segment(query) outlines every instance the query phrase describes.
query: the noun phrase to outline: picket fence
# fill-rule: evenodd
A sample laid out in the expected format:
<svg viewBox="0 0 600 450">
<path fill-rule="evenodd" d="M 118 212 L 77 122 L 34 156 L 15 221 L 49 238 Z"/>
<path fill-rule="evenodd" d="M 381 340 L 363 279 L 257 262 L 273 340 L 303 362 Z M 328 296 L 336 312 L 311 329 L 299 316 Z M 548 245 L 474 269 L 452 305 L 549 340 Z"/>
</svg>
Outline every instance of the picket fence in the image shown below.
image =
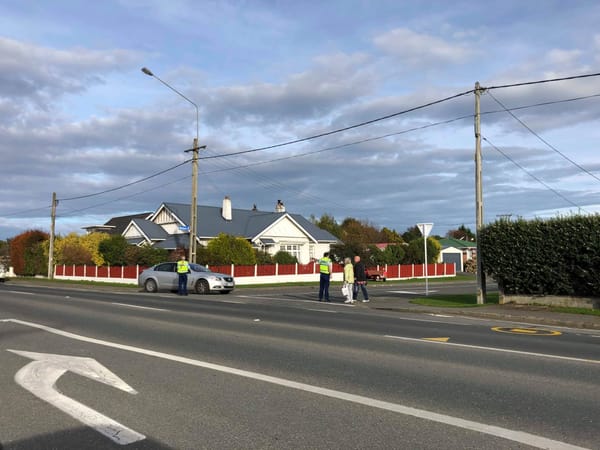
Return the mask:
<svg viewBox="0 0 600 450">
<path fill-rule="evenodd" d="M 263 284 L 308 281 L 318 281 L 319 267 L 317 263 L 307 264 L 278 264 L 256 265 L 227 265 L 209 266 L 211 271 L 234 276 L 237 285 Z M 131 266 L 58 265 L 54 266 L 54 278 L 59 279 L 82 280 L 105 282 L 113 282 L 127 284 L 137 284 L 138 275 L 148 267 L 139 265 Z M 425 264 L 416 264 L 414 265 L 384 265 L 371 267 L 367 270 L 382 272 L 387 280 L 402 280 L 420 278 L 425 278 Z M 456 269 L 454 263 L 427 264 L 427 278 L 456 277 Z M 333 264 L 332 281 L 343 281 L 343 265 Z"/>
</svg>

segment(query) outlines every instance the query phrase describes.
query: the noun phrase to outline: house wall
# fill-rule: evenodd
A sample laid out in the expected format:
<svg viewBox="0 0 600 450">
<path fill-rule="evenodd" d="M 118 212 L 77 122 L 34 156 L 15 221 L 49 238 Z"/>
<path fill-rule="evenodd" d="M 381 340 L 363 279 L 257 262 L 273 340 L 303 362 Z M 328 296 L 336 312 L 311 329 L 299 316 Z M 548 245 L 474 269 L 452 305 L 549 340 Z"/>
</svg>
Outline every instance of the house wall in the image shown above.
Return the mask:
<svg viewBox="0 0 600 450">
<path fill-rule="evenodd" d="M 311 254 L 311 247 L 315 245 L 313 241 L 309 239 L 307 235 L 290 220 L 286 217 L 265 230 L 260 237 L 269 238 L 273 239 L 278 244 L 267 247 L 267 251 L 273 255 L 282 249 L 283 245 L 297 245 L 300 247 L 298 257 L 299 263 L 304 264 L 310 262 Z"/>
</svg>

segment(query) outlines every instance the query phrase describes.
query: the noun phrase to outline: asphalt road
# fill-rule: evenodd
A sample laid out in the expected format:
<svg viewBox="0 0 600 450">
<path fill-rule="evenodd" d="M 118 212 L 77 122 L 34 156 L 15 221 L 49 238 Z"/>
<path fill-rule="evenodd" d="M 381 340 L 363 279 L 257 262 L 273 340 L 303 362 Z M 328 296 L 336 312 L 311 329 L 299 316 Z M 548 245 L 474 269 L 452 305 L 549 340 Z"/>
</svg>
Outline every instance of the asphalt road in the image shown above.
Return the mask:
<svg viewBox="0 0 600 450">
<path fill-rule="evenodd" d="M 241 289 L 229 295 L 179 297 L 170 293 L 154 294 L 105 290 L 53 288 L 6 284 L 0 287 L 0 446 L 4 449 L 156 448 L 161 449 L 278 449 L 282 448 L 331 449 L 433 449 L 600 448 L 600 333 L 591 331 L 562 329 L 537 330 L 520 325 L 467 318 L 440 317 L 372 310 L 361 305 L 326 304 L 313 301 L 315 288 Z"/>
</svg>

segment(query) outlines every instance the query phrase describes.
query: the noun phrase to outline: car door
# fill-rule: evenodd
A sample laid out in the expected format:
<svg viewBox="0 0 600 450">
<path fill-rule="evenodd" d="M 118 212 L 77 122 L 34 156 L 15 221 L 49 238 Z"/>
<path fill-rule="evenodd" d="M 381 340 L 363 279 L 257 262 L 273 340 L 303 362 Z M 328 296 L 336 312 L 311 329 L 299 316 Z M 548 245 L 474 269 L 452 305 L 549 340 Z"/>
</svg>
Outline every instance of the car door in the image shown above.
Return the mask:
<svg viewBox="0 0 600 450">
<path fill-rule="evenodd" d="M 157 281 L 159 290 L 174 290 L 178 288 L 178 276 L 176 272 L 176 263 L 172 262 L 159 264 L 155 269 L 155 274 Z"/>
</svg>

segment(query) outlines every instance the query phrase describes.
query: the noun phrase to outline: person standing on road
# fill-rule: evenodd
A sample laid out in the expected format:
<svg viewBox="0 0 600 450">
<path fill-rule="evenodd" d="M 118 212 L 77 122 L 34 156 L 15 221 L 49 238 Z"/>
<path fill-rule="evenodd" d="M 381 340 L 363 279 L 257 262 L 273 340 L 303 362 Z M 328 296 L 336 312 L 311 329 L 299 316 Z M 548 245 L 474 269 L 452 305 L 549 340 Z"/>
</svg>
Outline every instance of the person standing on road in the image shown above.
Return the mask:
<svg viewBox="0 0 600 450">
<path fill-rule="evenodd" d="M 359 288 L 362 290 L 363 298 L 362 302 L 370 302 L 369 298 L 368 293 L 366 288 L 367 280 L 366 268 L 364 264 L 361 260 L 360 256 L 356 255 L 354 258 L 354 295 L 354 299 L 358 299 L 358 294 Z"/>
<path fill-rule="evenodd" d="M 180 259 L 177 263 L 178 283 L 178 295 L 188 296 L 187 288 L 188 274 L 190 272 L 190 266 L 183 254 Z"/>
<path fill-rule="evenodd" d="M 347 290 L 347 300 L 343 303 L 355 303 L 354 296 L 353 298 L 354 290 L 354 269 L 350 258 L 346 257 L 344 260 L 344 285 Z"/>
<path fill-rule="evenodd" d="M 332 273 L 332 268 L 333 268 L 331 259 L 329 257 L 329 252 L 325 252 L 323 256 L 319 261 L 320 276 L 319 297 L 319 301 L 323 301 L 323 297 L 326 302 L 330 302 L 329 293 L 330 278 Z"/>
</svg>

